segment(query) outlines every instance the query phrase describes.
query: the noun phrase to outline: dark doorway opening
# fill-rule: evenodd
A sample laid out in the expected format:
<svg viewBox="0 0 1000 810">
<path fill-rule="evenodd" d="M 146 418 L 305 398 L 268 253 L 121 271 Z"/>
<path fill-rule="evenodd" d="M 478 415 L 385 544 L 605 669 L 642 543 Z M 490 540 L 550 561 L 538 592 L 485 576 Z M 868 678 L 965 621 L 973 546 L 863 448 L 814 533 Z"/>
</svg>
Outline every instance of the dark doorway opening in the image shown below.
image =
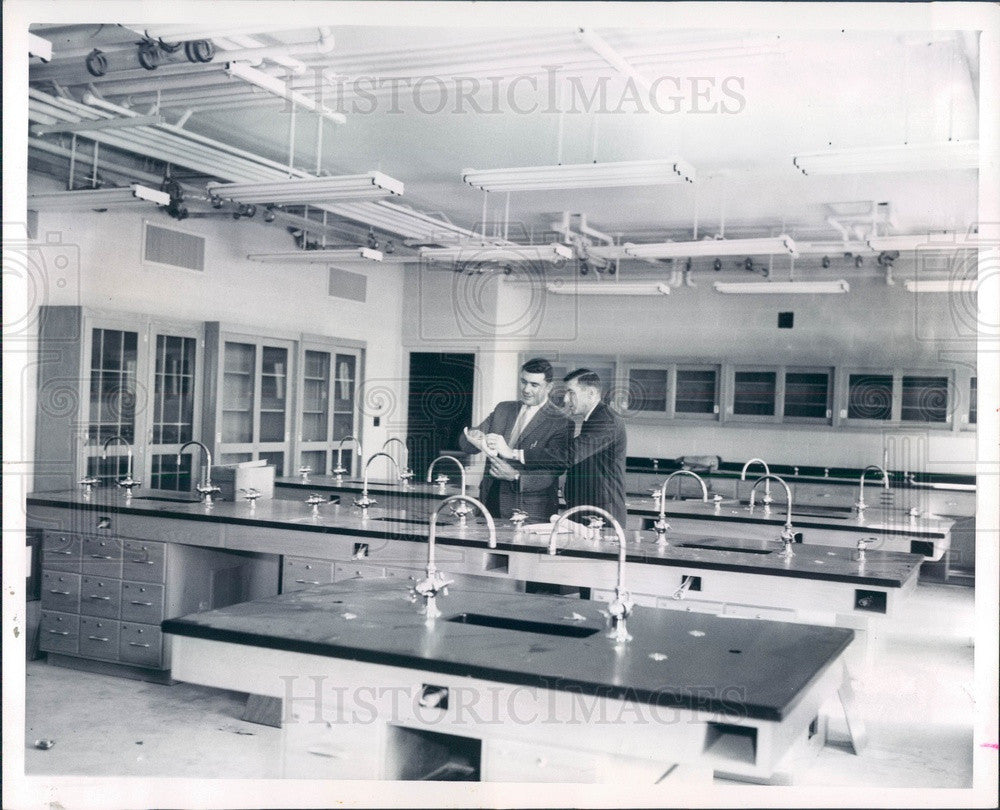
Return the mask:
<svg viewBox="0 0 1000 810">
<path fill-rule="evenodd" d="M 407 431 L 410 465 L 419 478 L 425 476 L 428 466 L 443 450 L 458 451 L 458 438 L 464 427 L 471 426 L 475 369 L 475 354 L 467 353 L 411 352 L 409 368 L 408 426 Z"/>
</svg>

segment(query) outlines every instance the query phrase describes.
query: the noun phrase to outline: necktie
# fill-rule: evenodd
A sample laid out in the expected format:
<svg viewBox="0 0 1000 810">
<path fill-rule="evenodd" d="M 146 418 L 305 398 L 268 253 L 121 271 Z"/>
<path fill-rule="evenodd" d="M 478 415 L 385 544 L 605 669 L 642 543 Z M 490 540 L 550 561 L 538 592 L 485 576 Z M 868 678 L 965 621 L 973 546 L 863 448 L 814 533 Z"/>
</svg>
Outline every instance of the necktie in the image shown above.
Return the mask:
<svg viewBox="0 0 1000 810">
<path fill-rule="evenodd" d="M 509 444 L 512 448 L 516 444 L 524 427 L 527 420 L 528 408 L 526 407 L 522 407 L 511 431 Z"/>
</svg>

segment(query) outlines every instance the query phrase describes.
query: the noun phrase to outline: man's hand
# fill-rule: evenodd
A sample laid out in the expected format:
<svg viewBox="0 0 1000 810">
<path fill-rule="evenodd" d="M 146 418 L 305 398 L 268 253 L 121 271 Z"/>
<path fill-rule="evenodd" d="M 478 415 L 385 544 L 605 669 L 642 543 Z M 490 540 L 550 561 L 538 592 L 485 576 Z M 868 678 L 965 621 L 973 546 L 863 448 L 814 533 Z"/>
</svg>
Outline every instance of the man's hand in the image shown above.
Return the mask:
<svg viewBox="0 0 1000 810">
<path fill-rule="evenodd" d="M 487 436 L 479 429 L 465 427 L 463 432 L 468 441 L 481 451 L 492 457 L 496 456 L 496 451 L 491 449 L 487 443 Z"/>
<path fill-rule="evenodd" d="M 511 465 L 507 462 L 499 458 L 495 457 L 490 459 L 490 472 L 492 476 L 498 479 L 510 481 L 516 481 L 519 477 L 519 472 Z"/>
<path fill-rule="evenodd" d="M 502 459 L 514 458 L 514 453 L 507 443 L 504 437 L 501 434 L 491 433 L 485 437 L 487 447 Z"/>
</svg>

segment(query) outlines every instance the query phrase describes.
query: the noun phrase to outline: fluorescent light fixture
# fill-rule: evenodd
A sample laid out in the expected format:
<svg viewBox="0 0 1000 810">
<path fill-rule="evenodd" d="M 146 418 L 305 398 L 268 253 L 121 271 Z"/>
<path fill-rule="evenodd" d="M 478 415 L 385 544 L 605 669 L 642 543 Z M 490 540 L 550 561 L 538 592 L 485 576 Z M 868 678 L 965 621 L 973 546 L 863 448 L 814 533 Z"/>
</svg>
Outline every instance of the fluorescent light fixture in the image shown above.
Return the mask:
<svg viewBox="0 0 1000 810">
<path fill-rule="evenodd" d="M 52 45 L 50 41 L 29 32 L 28 35 L 28 44 L 29 56 L 35 56 L 39 58 L 44 62 L 49 62 L 52 57 Z"/>
<path fill-rule="evenodd" d="M 579 39 L 607 62 L 611 66 L 620 73 L 632 79 L 636 86 L 644 92 L 648 94 L 651 88 L 648 80 L 644 77 L 616 50 L 600 36 L 590 29 L 580 28 L 577 33 Z"/>
<path fill-rule="evenodd" d="M 955 234 L 946 232 L 940 232 L 936 234 L 920 234 L 874 237 L 868 240 L 867 244 L 870 249 L 876 252 L 886 251 L 933 250 L 953 251 L 958 250 L 975 250 L 977 245 L 964 245 L 957 243 Z"/>
<path fill-rule="evenodd" d="M 348 262 L 371 261 L 383 262 L 387 258 L 381 251 L 365 247 L 353 247 L 349 248 L 321 248 L 313 250 L 301 250 L 264 254 L 251 254 L 247 256 L 248 260 L 261 263 L 284 264 L 329 264 L 333 262 Z M 417 257 L 409 256 L 400 256 L 388 259 L 392 261 L 417 261 Z"/>
<path fill-rule="evenodd" d="M 633 161 L 540 166 L 484 170 L 468 169 L 463 172 L 462 178 L 465 183 L 486 191 L 519 191 L 656 185 L 695 181 L 695 171 L 690 165 L 679 159 L 665 160 Z"/>
<path fill-rule="evenodd" d="M 715 282 L 713 286 L 716 291 L 721 293 L 744 294 L 824 294 L 845 293 L 849 292 L 850 287 L 847 281 L 842 279 L 833 281 L 742 282 Z"/>
<path fill-rule="evenodd" d="M 625 256 L 634 258 L 651 259 L 742 255 L 740 256 L 786 254 L 797 257 L 798 251 L 794 241 L 787 234 L 774 237 L 739 239 L 703 240 L 684 242 L 672 242 L 623 245 Z M 592 252 L 600 254 L 600 249 L 596 248 Z"/>
<path fill-rule="evenodd" d="M 273 94 L 291 101 L 309 110 L 317 112 L 332 121 L 343 124 L 346 120 L 345 116 L 321 106 L 303 94 L 293 90 L 284 82 L 277 78 L 241 62 L 228 62 L 225 69 L 228 75 L 240 78 Z"/>
<path fill-rule="evenodd" d="M 376 170 L 367 174 L 323 177 L 296 178 L 266 182 L 224 183 L 211 182 L 207 184 L 208 191 L 213 195 L 241 203 L 252 204 L 264 203 L 291 204 L 337 200 L 378 198 L 403 194 L 404 184 Z"/>
<path fill-rule="evenodd" d="M 144 200 L 156 203 L 157 205 L 166 206 L 170 204 L 171 198 L 169 193 L 137 184 L 132 184 L 132 192 L 135 197 Z"/>
<path fill-rule="evenodd" d="M 978 283 L 976 279 L 964 279 L 927 279 L 905 280 L 904 285 L 908 291 L 918 293 L 976 293 L 978 289 Z"/>
<path fill-rule="evenodd" d="M 335 204 L 320 206 L 325 210 L 338 216 L 358 222 L 425 244 L 448 244 L 460 239 L 471 239 L 477 236 L 473 231 L 463 228 L 445 220 L 412 209 L 405 206 L 382 200 L 374 201 Z"/>
<path fill-rule="evenodd" d="M 509 262 L 542 261 L 557 262 L 574 258 L 572 249 L 562 244 L 553 243 L 544 245 L 466 245 L 438 248 L 421 248 L 420 253 L 422 257 L 431 261 L 465 262 Z"/>
<path fill-rule="evenodd" d="M 169 204 L 170 198 L 168 194 L 144 186 L 134 185 L 130 187 L 105 189 L 90 189 L 32 194 L 28 195 L 27 206 L 28 210 L 45 211 L 63 211 L 117 208 L 125 208 L 144 205 L 149 202 L 165 205 Z"/>
<path fill-rule="evenodd" d="M 565 295 L 641 296 L 669 295 L 671 291 L 669 286 L 662 282 L 607 282 L 581 283 L 577 284 L 549 282 L 546 286 L 548 291 L 554 294 Z"/>
<path fill-rule="evenodd" d="M 979 164 L 979 141 L 948 141 L 934 143 L 897 145 L 810 153 L 798 155 L 792 158 L 793 165 L 805 175 L 842 174 L 953 169 L 977 169 Z"/>
</svg>

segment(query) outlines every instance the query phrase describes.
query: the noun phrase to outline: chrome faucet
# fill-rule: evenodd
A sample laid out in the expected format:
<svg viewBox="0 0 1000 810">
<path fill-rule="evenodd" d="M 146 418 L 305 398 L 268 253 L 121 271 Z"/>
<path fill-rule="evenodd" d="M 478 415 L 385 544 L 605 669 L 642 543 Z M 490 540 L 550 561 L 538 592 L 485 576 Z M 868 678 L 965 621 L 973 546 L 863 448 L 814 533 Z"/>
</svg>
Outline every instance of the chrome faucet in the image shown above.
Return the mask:
<svg viewBox="0 0 1000 810">
<path fill-rule="evenodd" d="M 442 572 L 435 567 L 435 544 L 437 519 L 440 512 L 445 506 L 451 507 L 452 503 L 459 501 L 471 503 L 483 514 L 487 524 L 489 535 L 489 547 L 496 547 L 496 531 L 492 516 L 482 503 L 474 498 L 464 495 L 454 495 L 443 500 L 431 514 L 428 538 L 428 556 L 426 568 L 426 578 L 417 583 L 411 592 L 414 599 L 419 596 L 424 598 L 423 612 L 428 619 L 433 619 L 441 615 L 441 610 L 437 607 L 436 600 L 438 593 L 447 596 L 447 587 L 454 580 L 447 580 Z"/>
<path fill-rule="evenodd" d="M 397 466 L 399 470 L 398 477 L 404 486 L 414 477 L 414 472 L 408 467 L 408 447 L 404 441 L 396 437 L 391 437 L 383 443 L 381 451 L 385 451 L 389 444 L 393 442 L 399 443 L 402 449 L 401 462 Z"/>
<path fill-rule="evenodd" d="M 794 543 L 794 533 L 791 520 L 792 508 L 792 501 L 790 489 L 785 481 L 781 478 L 773 474 L 769 474 L 759 478 L 754 482 L 750 494 L 750 501 L 749 506 L 752 511 L 754 505 L 755 493 L 758 485 L 762 482 L 772 479 L 780 483 L 784 489 L 786 494 L 786 522 L 781 532 L 780 540 L 785 545 L 780 555 L 788 559 L 793 556 L 792 544 Z"/>
<path fill-rule="evenodd" d="M 378 501 L 368 496 L 368 470 L 373 460 L 379 457 L 385 457 L 390 461 L 398 473 L 399 468 L 395 460 L 390 454 L 380 451 L 370 456 L 366 462 L 364 467 L 363 480 L 363 489 L 361 499 L 354 499 L 354 504 L 362 509 L 362 517 L 367 517 L 367 509 Z"/>
<path fill-rule="evenodd" d="M 608 606 L 608 611 L 614 622 L 614 628 L 606 635 L 618 642 L 628 641 L 632 638 L 627 631 L 626 620 L 631 613 L 634 604 L 625 588 L 624 574 L 626 558 L 626 540 L 623 528 L 613 515 L 599 507 L 580 505 L 569 509 L 554 521 L 550 535 L 548 553 L 554 556 L 556 552 L 556 536 L 559 525 L 569 517 L 580 512 L 589 511 L 598 514 L 613 526 L 619 542 L 619 550 L 617 580 L 615 591 L 615 598 Z"/>
<path fill-rule="evenodd" d="M 190 445 L 197 445 L 202 449 L 204 462 L 202 480 L 194 489 L 202 496 L 203 503 L 207 507 L 212 507 L 212 495 L 221 491 L 219 487 L 213 485 L 211 481 L 211 475 L 212 457 L 209 448 L 204 444 L 196 440 L 191 440 L 182 445 L 177 453 L 176 463 L 179 470 L 181 464 L 183 451 Z"/>
<path fill-rule="evenodd" d="M 882 473 L 882 484 L 884 489 L 888 491 L 890 487 L 888 473 L 884 467 L 877 465 L 868 465 L 862 472 L 859 481 L 859 492 L 858 501 L 854 504 L 860 515 L 868 507 L 864 500 L 864 487 L 866 475 L 869 471 L 876 471 Z"/>
<path fill-rule="evenodd" d="M 447 458 L 457 465 L 461 476 L 461 494 L 466 495 L 466 472 L 464 466 L 455 456 L 441 455 L 432 461 L 428 469 L 427 475 L 426 479 L 427 483 L 431 483 L 433 470 L 437 463 Z M 433 480 L 440 486 L 440 494 L 445 494 L 445 487 L 448 482 L 448 477 L 442 474 Z"/>
<path fill-rule="evenodd" d="M 133 488 L 141 485 L 140 481 L 133 479 L 133 451 L 131 443 L 120 434 L 117 434 L 104 440 L 101 457 L 103 461 L 107 459 L 107 450 L 110 444 L 116 441 L 124 445 L 127 451 L 127 468 L 125 477 L 117 482 L 118 487 L 125 489 L 127 501 L 131 499 Z"/>
<path fill-rule="evenodd" d="M 756 458 L 752 458 L 745 463 L 742 469 L 740 480 L 746 480 L 746 474 L 748 469 L 751 465 L 756 463 L 763 466 L 765 476 L 770 475 L 770 470 L 768 465 L 762 459 Z M 765 493 L 762 501 L 767 508 L 773 501 L 770 491 L 770 479 L 765 484 Z"/>
<path fill-rule="evenodd" d="M 359 441 L 354 437 L 349 435 L 340 440 L 337 451 L 337 466 L 332 471 L 337 483 L 341 483 L 343 479 L 343 474 L 349 471 L 342 466 L 342 452 L 344 444 L 349 441 L 355 442 L 357 455 L 361 455 L 362 451 Z"/>
<path fill-rule="evenodd" d="M 683 475 L 693 476 L 700 483 L 703 493 L 703 502 L 708 502 L 708 491 L 704 481 L 701 477 L 692 471 L 686 470 L 678 470 L 669 475 L 660 487 L 659 504 L 659 515 L 653 526 L 657 539 L 657 544 L 662 546 L 667 545 L 666 534 L 670 526 L 666 519 L 666 491 L 669 483 L 672 478 Z M 680 483 L 677 490 L 680 495 Z"/>
</svg>

